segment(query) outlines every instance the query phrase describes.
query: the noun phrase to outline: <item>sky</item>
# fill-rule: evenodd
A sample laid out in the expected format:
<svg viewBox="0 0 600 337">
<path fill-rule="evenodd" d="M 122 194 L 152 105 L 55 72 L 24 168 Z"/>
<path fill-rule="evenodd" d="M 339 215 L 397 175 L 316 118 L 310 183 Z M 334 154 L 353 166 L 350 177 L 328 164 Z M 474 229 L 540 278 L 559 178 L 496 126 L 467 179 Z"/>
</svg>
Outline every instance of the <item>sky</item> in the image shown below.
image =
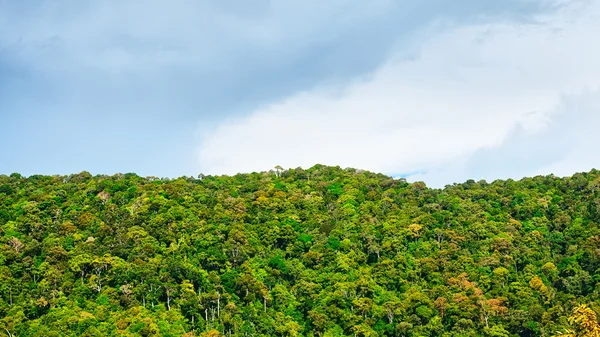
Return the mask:
<svg viewBox="0 0 600 337">
<path fill-rule="evenodd" d="M 0 0 L 0 174 L 68 174 L 88 171 L 93 174 L 136 173 L 143 176 L 173 177 L 267 171 L 278 165 L 285 168 L 310 167 L 317 163 L 365 169 L 437 187 L 470 179 L 492 180 L 551 174 L 563 176 L 600 167 L 600 48 L 596 32 L 600 32 L 600 0 L 467 0 L 452 2 L 445 0 L 404 1 L 228 0 L 118 1 Z"/>
</svg>

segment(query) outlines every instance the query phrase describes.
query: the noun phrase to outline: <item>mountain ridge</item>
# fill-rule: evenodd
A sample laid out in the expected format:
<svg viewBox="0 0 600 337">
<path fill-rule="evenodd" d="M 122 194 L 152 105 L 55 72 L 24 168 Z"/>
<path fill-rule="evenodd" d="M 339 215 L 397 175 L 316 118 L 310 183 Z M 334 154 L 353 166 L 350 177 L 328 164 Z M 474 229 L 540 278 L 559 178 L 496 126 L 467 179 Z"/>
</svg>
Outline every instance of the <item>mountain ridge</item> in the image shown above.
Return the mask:
<svg viewBox="0 0 600 337">
<path fill-rule="evenodd" d="M 600 171 L 593 170 L 562 178 L 550 175 L 488 182 L 471 180 L 439 189 L 363 170 L 317 165 L 305 170 L 278 168 L 269 172 L 165 179 L 125 174 L 93 176 L 87 172 L 71 175 L 0 175 L 0 326 L 11 335 L 88 336 L 216 336 L 549 336 L 570 327 L 568 319 L 572 309 L 583 302 L 598 312 L 600 285 Z"/>
</svg>

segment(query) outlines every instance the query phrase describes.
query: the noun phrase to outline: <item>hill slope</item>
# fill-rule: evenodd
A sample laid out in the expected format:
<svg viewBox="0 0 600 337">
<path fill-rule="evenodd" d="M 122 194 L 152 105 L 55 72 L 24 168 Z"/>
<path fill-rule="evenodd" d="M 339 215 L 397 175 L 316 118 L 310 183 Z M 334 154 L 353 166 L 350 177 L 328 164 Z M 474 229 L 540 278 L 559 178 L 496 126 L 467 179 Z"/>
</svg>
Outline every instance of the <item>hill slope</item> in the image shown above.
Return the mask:
<svg viewBox="0 0 600 337">
<path fill-rule="evenodd" d="M 92 177 L 89 173 L 67 176 L 0 176 L 0 327 L 15 336 L 193 336 L 198 335 L 261 336 L 548 336 L 568 326 L 566 318 L 575 304 L 586 303 L 598 310 L 600 286 L 600 172 L 594 171 L 563 178 L 548 176 L 486 183 L 470 181 L 440 190 L 367 172 L 318 165 L 312 168 L 228 176 L 165 180 L 139 177 L 133 174 Z"/>
</svg>

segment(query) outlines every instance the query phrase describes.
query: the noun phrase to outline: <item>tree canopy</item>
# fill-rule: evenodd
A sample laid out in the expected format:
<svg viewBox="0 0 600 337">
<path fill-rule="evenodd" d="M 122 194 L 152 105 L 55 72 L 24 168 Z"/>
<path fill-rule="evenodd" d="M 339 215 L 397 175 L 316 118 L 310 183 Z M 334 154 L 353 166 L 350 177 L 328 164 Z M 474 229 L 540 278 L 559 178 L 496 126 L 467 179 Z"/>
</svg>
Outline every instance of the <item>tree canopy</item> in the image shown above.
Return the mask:
<svg viewBox="0 0 600 337">
<path fill-rule="evenodd" d="M 600 170 L 576 174 L 570 177 L 540 176 L 519 180 L 469 181 L 439 189 L 361 170 L 317 165 L 308 169 L 275 169 L 269 172 L 220 176 L 183 177 L 175 179 L 143 178 L 134 174 L 46 176 L 0 175 L 0 330 L 11 336 L 346 336 L 553 336 L 563 331 L 583 337 L 587 327 L 597 328 L 596 313 L 600 305 Z"/>
</svg>

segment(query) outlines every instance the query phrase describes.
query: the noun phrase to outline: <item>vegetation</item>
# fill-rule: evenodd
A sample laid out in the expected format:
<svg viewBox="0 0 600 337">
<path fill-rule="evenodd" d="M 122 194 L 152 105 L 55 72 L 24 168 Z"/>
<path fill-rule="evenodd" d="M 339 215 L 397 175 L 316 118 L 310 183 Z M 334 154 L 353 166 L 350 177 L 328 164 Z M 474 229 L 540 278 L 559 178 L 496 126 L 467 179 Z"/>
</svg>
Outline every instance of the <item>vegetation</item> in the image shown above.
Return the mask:
<svg viewBox="0 0 600 337">
<path fill-rule="evenodd" d="M 567 330 L 566 334 L 560 333 L 556 336 L 571 337 L 575 337 L 579 336 L 584 337 L 600 337 L 600 324 L 598 324 L 597 317 L 596 313 L 584 304 L 582 304 L 574 309 L 573 314 L 569 318 L 569 322 L 576 327 L 577 331 Z"/>
<path fill-rule="evenodd" d="M 172 179 L 143 178 L 133 174 L 94 177 L 85 172 L 68 176 L 0 176 L 0 330 L 11 336 L 495 336 L 553 336 L 561 332 L 578 336 L 597 336 L 600 282 L 600 170 L 567 177 L 541 176 L 514 181 L 469 181 L 440 189 L 359 170 L 317 165 L 307 170 L 295 169 L 247 174 Z"/>
</svg>

